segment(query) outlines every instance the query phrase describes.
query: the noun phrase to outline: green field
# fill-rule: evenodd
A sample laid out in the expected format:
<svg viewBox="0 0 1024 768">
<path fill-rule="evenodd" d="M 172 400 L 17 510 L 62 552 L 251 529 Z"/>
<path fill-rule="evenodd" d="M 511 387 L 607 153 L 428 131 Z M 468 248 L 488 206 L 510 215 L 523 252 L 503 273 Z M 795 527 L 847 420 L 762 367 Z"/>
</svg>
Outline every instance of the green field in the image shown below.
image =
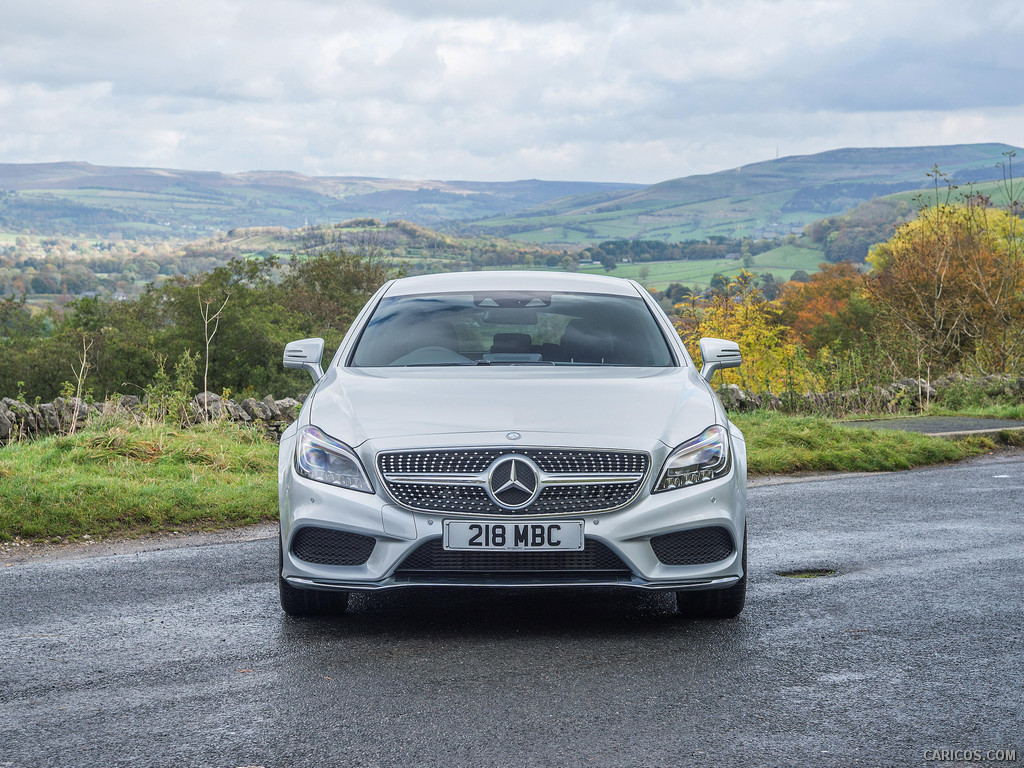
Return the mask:
<svg viewBox="0 0 1024 768">
<path fill-rule="evenodd" d="M 609 274 L 599 265 L 581 267 L 580 271 L 591 274 L 603 274 L 636 280 L 648 288 L 663 290 L 671 283 L 678 283 L 702 289 L 707 288 L 715 274 L 737 275 L 744 266 L 740 259 L 721 259 L 715 260 L 649 262 L 619 265 Z M 821 251 L 795 246 L 786 245 L 755 256 L 750 271 L 756 274 L 771 273 L 777 282 L 787 282 L 795 271 L 804 270 L 809 274 L 818 271 L 818 265 L 824 261 Z M 641 272 L 646 269 L 647 277 L 641 280 Z"/>
<path fill-rule="evenodd" d="M 794 271 L 803 270 L 809 274 L 819 270 L 819 265 L 825 260 L 822 251 L 804 247 L 788 245 L 784 245 L 753 257 L 754 271 L 761 272 L 772 272 L 778 282 L 784 282 L 789 280 Z"/>
<path fill-rule="evenodd" d="M 1014 179 L 1011 185 L 1005 182 L 988 182 L 959 185 L 951 190 L 943 184 L 939 185 L 938 192 L 933 188 L 921 191 L 905 192 L 889 195 L 881 199 L 907 202 L 916 205 L 925 205 L 934 206 L 937 198 L 939 203 L 956 203 L 961 201 L 967 196 L 978 194 L 989 197 L 993 205 L 999 207 L 1006 206 L 1012 197 L 1015 201 L 1024 200 L 1024 179 Z"/>
<path fill-rule="evenodd" d="M 752 475 L 781 474 L 808 471 L 890 471 L 943 462 L 955 461 L 991 450 L 994 445 L 986 438 L 953 441 L 928 435 L 896 430 L 880 430 L 850 427 L 816 416 L 800 417 L 769 411 L 748 412 L 729 416 L 743 432 L 748 446 L 748 471 Z"/>
<path fill-rule="evenodd" d="M 737 238 L 753 236 L 777 236 L 801 229 L 805 224 L 819 216 L 801 212 L 782 213 L 793 191 L 731 197 L 687 203 L 649 203 L 601 211 L 584 210 L 527 218 L 522 216 L 488 220 L 476 225 L 485 231 L 499 231 L 503 228 L 522 229 L 506 235 L 512 239 L 539 244 L 558 243 L 583 245 L 609 239 L 638 238 L 674 242 L 705 239 L 714 236 Z"/>
</svg>

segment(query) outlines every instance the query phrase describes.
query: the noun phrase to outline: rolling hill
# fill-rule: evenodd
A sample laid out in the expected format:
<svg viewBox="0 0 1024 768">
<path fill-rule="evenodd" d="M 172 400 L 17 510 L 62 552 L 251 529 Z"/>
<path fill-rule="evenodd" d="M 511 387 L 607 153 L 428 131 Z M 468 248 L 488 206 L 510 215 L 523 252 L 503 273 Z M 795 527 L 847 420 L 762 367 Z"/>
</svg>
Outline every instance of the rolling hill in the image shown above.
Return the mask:
<svg viewBox="0 0 1024 768">
<path fill-rule="evenodd" d="M 622 237 L 678 241 L 721 235 L 729 237 L 773 237 L 801 231 L 806 224 L 831 214 L 841 213 L 871 198 L 928 188 L 932 181 L 927 174 L 936 166 L 959 182 L 981 182 L 1003 178 L 1002 163 L 1015 148 L 1002 144 L 974 144 L 930 147 L 840 149 L 812 155 L 781 158 L 714 173 L 669 180 L 637 190 L 607 190 L 544 203 L 509 216 L 494 217 L 462 226 L 466 230 L 540 243 L 584 244 Z"/>
<path fill-rule="evenodd" d="M 508 182 L 418 181 L 356 177 L 311 177 L 289 172 L 258 171 L 234 174 L 180 170 L 96 166 L 78 162 L 36 164 L 0 164 L 0 230 L 10 232 L 32 231 L 41 234 L 84 234 L 96 236 L 193 235 L 240 227 L 263 226 L 301 227 L 307 224 L 325 224 L 366 216 L 391 220 L 402 219 L 424 224 L 509 214 L 557 198 L 610 190 L 625 191 L 642 188 L 638 185 L 528 180 Z"/>
<path fill-rule="evenodd" d="M 912 194 L 930 186 L 929 172 L 936 166 L 960 182 L 984 182 L 1003 177 L 1002 163 L 1014 147 L 994 143 L 927 147 L 839 149 L 818 154 L 780 158 L 715 173 L 671 179 L 650 186 L 603 183 L 526 180 L 509 182 L 417 181 L 360 177 L 312 177 L 290 172 L 260 171 L 233 174 L 197 171 L 96 166 L 86 163 L 0 164 L 0 233 L 33 233 L 39 235 L 78 235 L 104 238 L 197 237 L 237 228 L 270 226 L 299 227 L 369 217 L 387 221 L 406 220 L 455 233 L 508 237 L 527 243 L 574 247 L 611 239 L 636 238 L 676 242 L 715 236 L 773 238 L 800 231 L 810 222 L 844 212 L 865 201 L 895 193 Z"/>
</svg>

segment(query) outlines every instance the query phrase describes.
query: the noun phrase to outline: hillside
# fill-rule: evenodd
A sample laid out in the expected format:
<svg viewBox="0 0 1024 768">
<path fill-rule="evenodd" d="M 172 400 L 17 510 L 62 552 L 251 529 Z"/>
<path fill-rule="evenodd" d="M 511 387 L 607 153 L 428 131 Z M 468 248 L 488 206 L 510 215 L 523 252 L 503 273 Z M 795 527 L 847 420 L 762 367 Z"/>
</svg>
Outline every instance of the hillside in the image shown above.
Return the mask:
<svg viewBox="0 0 1024 768">
<path fill-rule="evenodd" d="M 706 238 L 717 235 L 731 237 L 775 237 L 802 230 L 806 224 L 831 214 L 838 214 L 872 198 L 927 188 L 931 182 L 927 174 L 936 166 L 959 182 L 980 182 L 1002 178 L 1005 154 L 1015 149 L 1002 143 L 900 148 L 847 148 L 811 155 L 781 158 L 710 174 L 673 179 L 637 190 L 604 191 L 548 202 L 510 216 L 496 217 L 462 226 L 469 231 L 506 236 L 526 241 L 551 244 L 590 243 L 608 239 L 635 237 L 671 241 Z"/>
<path fill-rule="evenodd" d="M 418 181 L 356 177 L 312 177 L 290 172 L 257 171 L 232 174 L 198 171 L 96 166 L 77 162 L 34 164 L 0 164 L 0 231 L 52 235 L 88 235 L 97 237 L 176 236 L 255 226 L 301 227 L 307 224 L 326 224 L 364 216 L 393 220 L 402 219 L 422 224 L 505 215 L 558 198 L 614 190 L 623 192 L 641 188 L 637 185 L 528 180 L 508 182 Z"/>
<path fill-rule="evenodd" d="M 847 210 L 867 200 L 901 192 L 913 193 L 929 186 L 928 172 L 936 166 L 960 182 L 982 182 L 1002 178 L 1001 163 L 1013 148 L 1002 143 L 929 147 L 840 149 L 812 155 L 781 158 L 714 173 L 672 179 L 648 186 L 605 183 L 526 180 L 509 182 L 419 181 L 358 177 L 312 177 L 290 172 L 256 171 L 234 174 L 198 171 L 94 166 L 87 163 L 0 164 L 0 232 L 45 235 L 76 235 L 104 238 L 195 237 L 239 227 L 283 226 L 292 228 L 371 216 L 386 221 L 400 220 L 471 234 L 511 237 L 524 242 L 552 245 L 584 245 L 610 239 L 639 238 L 673 242 L 717 236 L 771 238 L 802 231 L 806 223 Z"/>
</svg>

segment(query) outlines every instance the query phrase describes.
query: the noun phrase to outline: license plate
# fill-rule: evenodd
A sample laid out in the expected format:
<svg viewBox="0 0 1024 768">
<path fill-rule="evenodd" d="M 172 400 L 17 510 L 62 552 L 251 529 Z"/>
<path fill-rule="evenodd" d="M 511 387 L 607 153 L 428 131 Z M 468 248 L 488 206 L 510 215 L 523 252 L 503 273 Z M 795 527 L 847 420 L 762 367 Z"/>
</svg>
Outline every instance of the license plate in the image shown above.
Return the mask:
<svg viewBox="0 0 1024 768">
<path fill-rule="evenodd" d="M 446 520 L 443 526 L 443 549 L 472 551 L 485 550 L 517 551 L 584 550 L 583 521 L 532 522 L 487 521 L 471 522 Z"/>
</svg>

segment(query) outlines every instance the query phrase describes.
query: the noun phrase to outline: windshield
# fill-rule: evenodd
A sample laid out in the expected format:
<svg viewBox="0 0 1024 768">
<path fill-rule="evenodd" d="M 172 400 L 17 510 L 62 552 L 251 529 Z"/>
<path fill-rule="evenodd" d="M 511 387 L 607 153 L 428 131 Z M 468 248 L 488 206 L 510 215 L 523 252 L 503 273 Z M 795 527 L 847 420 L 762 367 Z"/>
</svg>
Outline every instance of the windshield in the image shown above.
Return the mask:
<svg viewBox="0 0 1024 768">
<path fill-rule="evenodd" d="M 477 293 L 443 293 L 393 297 L 382 300 L 361 335 L 349 363 L 357 367 L 469 365 L 543 365 L 668 366 L 675 365 L 668 344 L 642 298 L 587 293 L 497 291 Z"/>
</svg>

